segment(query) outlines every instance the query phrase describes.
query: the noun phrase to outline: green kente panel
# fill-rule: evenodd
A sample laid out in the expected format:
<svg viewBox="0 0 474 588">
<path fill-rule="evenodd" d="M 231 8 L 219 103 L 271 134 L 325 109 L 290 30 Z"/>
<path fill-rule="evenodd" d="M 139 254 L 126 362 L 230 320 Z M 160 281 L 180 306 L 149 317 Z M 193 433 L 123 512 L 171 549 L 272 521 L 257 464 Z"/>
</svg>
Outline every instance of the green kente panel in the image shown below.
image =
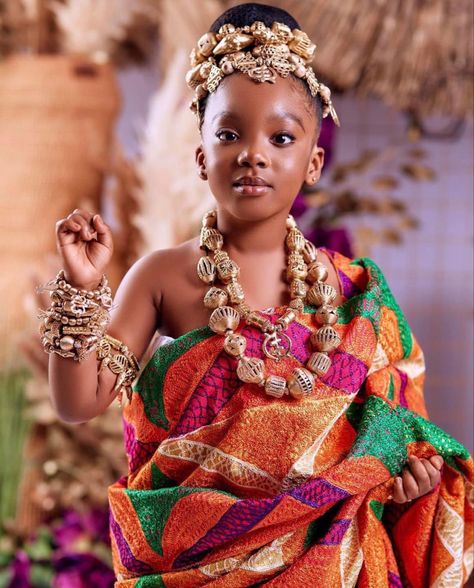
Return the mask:
<svg viewBox="0 0 474 588">
<path fill-rule="evenodd" d="M 208 326 L 204 326 L 187 333 L 167 344 L 159 347 L 154 354 L 145 367 L 134 387 L 134 391 L 140 394 L 143 400 L 146 416 L 152 423 L 166 430 L 170 427 L 165 415 L 163 401 L 163 385 L 166 374 L 172 364 L 195 345 L 200 342 L 216 334 Z"/>
</svg>

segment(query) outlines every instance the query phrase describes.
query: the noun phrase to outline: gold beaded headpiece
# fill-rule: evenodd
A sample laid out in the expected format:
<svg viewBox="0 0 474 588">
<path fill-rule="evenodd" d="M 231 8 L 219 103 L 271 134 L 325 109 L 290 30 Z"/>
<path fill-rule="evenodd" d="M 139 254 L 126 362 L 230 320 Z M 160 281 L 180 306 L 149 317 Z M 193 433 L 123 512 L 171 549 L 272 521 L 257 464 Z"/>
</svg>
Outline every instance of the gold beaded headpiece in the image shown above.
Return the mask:
<svg viewBox="0 0 474 588">
<path fill-rule="evenodd" d="M 310 40 L 306 33 L 298 29 L 292 29 L 283 23 L 275 22 L 268 28 L 263 22 L 255 21 L 251 26 L 237 27 L 231 24 L 224 24 L 217 33 L 211 32 L 205 33 L 198 41 L 197 45 L 190 54 L 191 69 L 186 73 L 186 81 L 189 87 L 195 90 L 195 96 L 190 106 L 195 113 L 200 125 L 199 102 L 210 93 L 214 92 L 224 77 L 235 72 L 241 72 L 258 82 L 275 82 L 277 74 L 285 78 L 291 73 L 306 82 L 313 97 L 319 94 L 322 104 L 322 117 L 330 114 L 335 124 L 339 127 L 339 120 L 331 102 L 331 93 L 328 87 L 319 82 L 310 64 L 313 59 L 316 47 Z"/>
</svg>

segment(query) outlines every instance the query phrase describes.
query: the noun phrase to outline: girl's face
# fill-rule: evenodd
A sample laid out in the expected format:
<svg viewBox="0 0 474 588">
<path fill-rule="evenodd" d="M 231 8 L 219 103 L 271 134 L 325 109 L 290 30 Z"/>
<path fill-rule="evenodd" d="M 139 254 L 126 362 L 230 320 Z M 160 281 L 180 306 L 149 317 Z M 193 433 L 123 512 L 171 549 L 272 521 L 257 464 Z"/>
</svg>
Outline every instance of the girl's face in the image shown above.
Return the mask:
<svg viewBox="0 0 474 588">
<path fill-rule="evenodd" d="M 206 107 L 204 121 L 201 131 L 201 143 L 196 152 L 196 162 L 199 168 L 205 170 L 212 191 L 221 210 L 242 221 L 262 220 L 279 213 L 288 213 L 297 194 L 304 183 L 313 184 L 319 179 L 324 159 L 324 150 L 317 145 L 317 118 L 304 92 L 295 81 L 278 76 L 274 84 L 266 82 L 256 83 L 246 75 L 234 73 L 223 80 L 215 92 L 209 95 Z"/>
</svg>

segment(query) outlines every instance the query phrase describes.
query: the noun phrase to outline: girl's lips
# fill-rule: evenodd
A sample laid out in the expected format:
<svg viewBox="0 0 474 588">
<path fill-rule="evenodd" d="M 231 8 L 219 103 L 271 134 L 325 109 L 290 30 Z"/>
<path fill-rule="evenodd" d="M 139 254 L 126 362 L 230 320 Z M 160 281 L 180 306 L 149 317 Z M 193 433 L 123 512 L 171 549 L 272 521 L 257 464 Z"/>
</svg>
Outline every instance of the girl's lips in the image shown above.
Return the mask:
<svg viewBox="0 0 474 588">
<path fill-rule="evenodd" d="M 244 195 L 253 196 L 259 196 L 264 194 L 269 191 L 271 187 L 267 185 L 262 185 L 240 184 L 234 184 L 233 189 L 240 194 Z"/>
</svg>

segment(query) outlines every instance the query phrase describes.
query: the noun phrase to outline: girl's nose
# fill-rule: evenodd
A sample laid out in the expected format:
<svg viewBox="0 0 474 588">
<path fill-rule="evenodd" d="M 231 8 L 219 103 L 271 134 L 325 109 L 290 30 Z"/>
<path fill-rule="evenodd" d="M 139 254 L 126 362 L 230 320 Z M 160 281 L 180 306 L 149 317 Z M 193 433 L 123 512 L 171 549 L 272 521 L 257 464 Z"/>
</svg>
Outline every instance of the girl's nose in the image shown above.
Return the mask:
<svg viewBox="0 0 474 588">
<path fill-rule="evenodd" d="M 249 145 L 243 149 L 239 154 L 237 160 L 239 166 L 246 167 L 255 167 L 264 168 L 268 167 L 269 163 L 268 157 L 264 151 L 257 145 L 253 146 Z"/>
</svg>

